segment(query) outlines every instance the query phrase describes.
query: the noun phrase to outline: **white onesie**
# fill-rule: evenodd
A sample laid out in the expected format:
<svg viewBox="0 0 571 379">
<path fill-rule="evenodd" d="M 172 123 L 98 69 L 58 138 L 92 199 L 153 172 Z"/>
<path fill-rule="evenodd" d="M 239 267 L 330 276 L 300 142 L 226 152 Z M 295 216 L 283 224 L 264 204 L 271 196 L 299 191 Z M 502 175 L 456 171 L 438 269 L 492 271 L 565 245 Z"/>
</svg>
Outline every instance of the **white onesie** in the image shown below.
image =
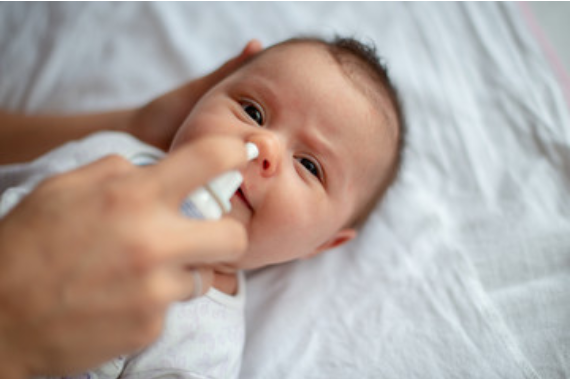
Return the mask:
<svg viewBox="0 0 571 379">
<path fill-rule="evenodd" d="M 206 295 L 194 300 L 175 304 L 169 309 L 162 335 L 154 344 L 137 354 L 125 358 L 119 357 L 99 368 L 77 376 L 69 377 L 74 379 L 87 378 L 109 379 L 122 378 L 128 379 L 141 378 L 186 378 L 190 379 L 221 378 L 237 378 L 240 370 L 241 356 L 244 339 L 243 317 L 244 279 L 240 272 L 239 277 L 239 292 L 233 297 L 211 288 Z"/>
<path fill-rule="evenodd" d="M 72 378 L 190 378 L 194 379 L 229 378 L 237 378 L 239 374 L 245 335 L 244 325 L 245 282 L 242 272 L 238 276 L 238 292 L 234 297 L 211 288 L 205 296 L 189 301 L 174 304 L 169 308 L 163 333 L 155 343 L 140 352 L 127 357 L 119 357 L 103 366 Z M 127 134 L 116 132 L 100 132 L 79 141 L 71 142 L 29 163 L 0 166 L 0 217 L 2 217 L 44 178 L 79 167 L 110 154 L 118 154 L 128 159 L 142 153 L 160 155 L 164 153 L 139 141 Z"/>
</svg>

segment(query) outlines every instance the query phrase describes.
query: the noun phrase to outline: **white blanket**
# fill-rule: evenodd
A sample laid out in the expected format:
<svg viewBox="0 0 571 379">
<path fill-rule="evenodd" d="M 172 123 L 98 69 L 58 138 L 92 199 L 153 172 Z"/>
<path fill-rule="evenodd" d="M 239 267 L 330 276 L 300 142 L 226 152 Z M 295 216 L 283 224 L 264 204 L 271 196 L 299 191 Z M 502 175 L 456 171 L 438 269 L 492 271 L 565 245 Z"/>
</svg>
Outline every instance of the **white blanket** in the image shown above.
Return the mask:
<svg viewBox="0 0 571 379">
<path fill-rule="evenodd" d="M 319 257 L 249 273 L 248 331 L 242 378 L 569 378 L 569 134 L 568 80 L 558 83 L 542 50 L 515 3 L 112 3 L 0 4 L 0 106 L 30 112 L 58 112 L 111 109 L 143 102 L 213 68 L 238 51 L 251 38 L 258 38 L 266 45 L 300 34 L 349 35 L 375 42 L 405 100 L 408 123 L 406 162 L 402 175 L 355 242 Z"/>
</svg>

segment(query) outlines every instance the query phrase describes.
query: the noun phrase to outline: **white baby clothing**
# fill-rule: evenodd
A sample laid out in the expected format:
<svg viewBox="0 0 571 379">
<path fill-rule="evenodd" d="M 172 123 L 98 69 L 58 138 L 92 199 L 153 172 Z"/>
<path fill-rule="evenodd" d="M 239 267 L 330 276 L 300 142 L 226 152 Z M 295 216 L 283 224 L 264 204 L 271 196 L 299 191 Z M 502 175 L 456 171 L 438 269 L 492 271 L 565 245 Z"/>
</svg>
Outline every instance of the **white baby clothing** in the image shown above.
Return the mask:
<svg viewBox="0 0 571 379">
<path fill-rule="evenodd" d="M 57 174 L 66 172 L 85 165 L 111 154 L 119 155 L 129 160 L 140 154 L 147 154 L 160 157 L 164 156 L 164 152 L 146 144 L 125 133 L 105 131 L 93 134 L 83 139 L 67 143 L 30 162 L 12 164 L 0 166 L 0 191 L 2 198 L 0 205 L 0 217 L 6 213 L 26 194 L 38 185 L 42 180 Z"/>
<path fill-rule="evenodd" d="M 244 305 L 245 301 L 245 282 L 243 274 L 239 273 L 237 295 L 231 296 L 211 288 L 206 295 L 193 300 L 173 304 L 168 310 L 164 329 L 158 340 L 150 346 L 135 354 L 125 357 L 119 357 L 98 368 L 70 378 L 97 378 L 101 379 L 120 378 L 130 379 L 141 378 L 186 378 L 190 379 L 237 378 L 239 374 L 245 335 Z M 117 132 L 100 132 L 79 141 L 70 142 L 29 163 L 0 166 L 0 218 L 11 209 L 43 179 L 58 173 L 65 172 L 89 163 L 109 154 L 117 154 L 129 159 L 141 154 L 149 154 L 161 158 L 165 153 L 153 147 L 146 145 L 129 135 Z"/>
</svg>

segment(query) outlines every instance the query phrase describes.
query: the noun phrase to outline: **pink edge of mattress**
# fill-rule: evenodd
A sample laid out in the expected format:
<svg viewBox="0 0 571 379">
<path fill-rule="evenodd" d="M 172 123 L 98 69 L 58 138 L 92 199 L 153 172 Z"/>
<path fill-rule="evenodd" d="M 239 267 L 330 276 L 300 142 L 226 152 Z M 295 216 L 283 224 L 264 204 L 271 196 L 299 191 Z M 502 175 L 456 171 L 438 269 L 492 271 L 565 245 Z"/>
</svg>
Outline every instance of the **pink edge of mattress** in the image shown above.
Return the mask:
<svg viewBox="0 0 571 379">
<path fill-rule="evenodd" d="M 570 106 L 570 79 L 568 74 L 565 69 L 559 56 L 547 38 L 541 27 L 537 21 L 529 5 L 524 1 L 519 1 L 518 4 L 521 11 L 532 33 L 536 38 L 554 71 L 566 99 L 568 109 Z"/>
</svg>

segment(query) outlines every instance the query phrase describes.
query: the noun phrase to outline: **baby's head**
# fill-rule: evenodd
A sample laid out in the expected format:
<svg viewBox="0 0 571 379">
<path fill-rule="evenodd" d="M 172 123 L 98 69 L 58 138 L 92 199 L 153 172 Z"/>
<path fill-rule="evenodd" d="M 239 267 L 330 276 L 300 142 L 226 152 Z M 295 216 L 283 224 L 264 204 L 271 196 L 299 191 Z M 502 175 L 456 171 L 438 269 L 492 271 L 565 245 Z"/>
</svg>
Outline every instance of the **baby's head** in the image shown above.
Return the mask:
<svg viewBox="0 0 571 379">
<path fill-rule="evenodd" d="M 236 136 L 259 147 L 260 155 L 242 170 L 244 181 L 240 189 L 232 199 L 232 210 L 229 215 L 245 225 L 249 239 L 249 246 L 245 256 L 233 267 L 243 269 L 250 269 L 310 256 L 353 239 L 357 233 L 357 226 L 367 215 L 394 179 L 398 170 L 402 146 L 402 117 L 398 99 L 385 71 L 372 50 L 352 39 L 338 39 L 331 43 L 316 39 L 293 39 L 270 47 L 257 55 L 206 93 L 194 107 L 173 141 L 172 149 L 199 136 L 216 133 Z"/>
</svg>

